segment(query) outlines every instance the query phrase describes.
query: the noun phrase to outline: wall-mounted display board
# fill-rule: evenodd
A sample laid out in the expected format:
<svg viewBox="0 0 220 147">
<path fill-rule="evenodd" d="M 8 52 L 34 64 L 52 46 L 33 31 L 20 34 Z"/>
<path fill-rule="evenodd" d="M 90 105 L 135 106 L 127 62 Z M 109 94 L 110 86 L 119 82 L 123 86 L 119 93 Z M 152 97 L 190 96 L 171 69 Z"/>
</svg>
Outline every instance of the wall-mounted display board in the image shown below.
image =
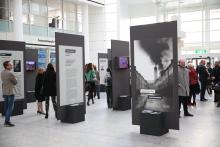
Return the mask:
<svg viewBox="0 0 220 147">
<path fill-rule="evenodd" d="M 166 114 L 165 122 L 168 128 L 173 129 L 179 129 L 179 112 L 177 88 L 177 35 L 177 22 L 176 21 L 172 22 L 168 22 L 147 25 L 137 26 L 132 26 L 130 30 L 131 32 L 131 59 L 132 81 L 132 123 L 136 125 L 140 125 L 140 113 L 144 110 L 154 111 L 158 112 L 162 112 Z"/>
<path fill-rule="evenodd" d="M 47 50 L 45 49 L 39 49 L 38 52 L 38 63 L 37 67 L 40 68 L 46 68 L 47 66 Z"/>
<path fill-rule="evenodd" d="M 3 65 L 1 64 L 6 61 L 10 61 L 13 66 L 13 69 L 11 71 L 15 76 L 17 80 L 18 83 L 17 84 L 15 87 L 15 99 L 23 99 L 24 97 L 24 70 L 23 51 L 16 51 L 0 50 L 0 71 L 3 71 L 4 69 Z M 0 79 L 0 101 L 3 101 L 2 94 L 2 82 Z"/>
<path fill-rule="evenodd" d="M 84 99 L 83 79 L 84 78 L 83 71 L 83 52 L 82 47 L 73 46 L 69 46 L 59 45 L 59 79 L 60 87 L 59 91 L 60 95 L 60 106 L 68 105 L 70 104 L 83 103 Z"/>
</svg>

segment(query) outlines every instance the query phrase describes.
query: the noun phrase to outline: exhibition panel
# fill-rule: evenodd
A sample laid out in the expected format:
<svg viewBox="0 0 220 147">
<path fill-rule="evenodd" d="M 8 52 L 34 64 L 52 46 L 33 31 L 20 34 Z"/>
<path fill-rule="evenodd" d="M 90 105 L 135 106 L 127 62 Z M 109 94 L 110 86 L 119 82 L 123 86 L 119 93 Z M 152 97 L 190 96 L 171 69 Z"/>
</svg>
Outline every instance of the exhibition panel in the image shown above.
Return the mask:
<svg viewBox="0 0 220 147">
<path fill-rule="evenodd" d="M 0 40 L 0 64 L 1 62 L 0 69 L 1 71 L 4 70 L 2 63 L 5 61 L 9 61 L 12 63 L 13 67 L 12 71 L 16 78 L 18 83 L 17 84 L 15 87 L 15 107 L 12 115 L 18 115 L 23 114 L 24 103 L 25 93 L 24 79 L 25 75 L 24 70 L 24 59 L 25 43 L 23 42 L 12 41 L 8 41 Z M 3 111 L 3 106 L 2 89 L 2 85 L 0 81 L 0 108 L 0 113 L 4 112 Z"/>
<path fill-rule="evenodd" d="M 56 49 L 56 59 L 57 83 L 57 87 L 58 109 L 58 120 L 59 118 L 62 122 L 73 123 L 79 122 L 85 120 L 85 105 L 84 76 L 84 72 L 83 68 L 84 62 L 84 37 L 80 35 L 76 35 L 60 33 L 56 33 L 55 35 Z M 74 117 L 68 117 L 71 116 L 74 115 Z"/>
<path fill-rule="evenodd" d="M 106 69 L 107 71 L 108 65 L 108 57 L 106 53 L 98 53 L 98 69 L 100 76 L 100 91 L 103 92 L 105 91 L 105 76 L 107 72 Z"/>
<path fill-rule="evenodd" d="M 64 105 L 83 103 L 84 99 L 83 80 L 83 60 L 82 53 L 83 55 L 82 47 L 73 46 L 69 46 L 59 45 L 59 69 L 60 92 L 59 90 L 60 102 L 60 106 L 66 106 Z"/>
<path fill-rule="evenodd" d="M 130 30 L 131 34 L 131 58 L 132 92 L 132 123 L 135 125 L 139 125 L 143 122 L 140 122 L 140 116 L 148 116 L 142 113 L 147 113 L 165 117 L 165 119 L 157 119 L 160 120 L 164 120 L 163 124 L 164 123 L 168 129 L 179 129 L 179 109 L 177 91 L 177 51 L 177 21 L 161 23 L 147 25 L 137 26 L 132 26 Z"/>
<path fill-rule="evenodd" d="M 34 49 L 25 49 L 25 79 L 24 83 L 26 88 L 26 92 L 25 90 L 26 95 L 25 99 L 27 103 L 31 102 L 35 102 L 36 101 L 35 96 L 35 79 L 37 74 L 36 69 L 39 68 L 36 64 L 38 61 L 38 50 Z M 33 82 L 30 82 L 31 81 Z"/>
<path fill-rule="evenodd" d="M 112 80 L 112 86 L 113 104 L 113 108 L 117 110 L 126 110 L 131 108 L 131 103 L 128 101 L 131 101 L 130 92 L 130 75 L 129 56 L 129 42 L 125 41 L 113 40 L 111 40 L 111 56 Z"/>
</svg>

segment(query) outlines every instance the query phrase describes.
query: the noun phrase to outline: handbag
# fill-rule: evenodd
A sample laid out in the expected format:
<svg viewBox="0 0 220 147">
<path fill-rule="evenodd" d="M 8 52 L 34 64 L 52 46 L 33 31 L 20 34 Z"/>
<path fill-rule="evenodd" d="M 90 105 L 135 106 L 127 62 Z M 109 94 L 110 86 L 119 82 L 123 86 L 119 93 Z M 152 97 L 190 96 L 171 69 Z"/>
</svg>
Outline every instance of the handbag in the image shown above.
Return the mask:
<svg viewBox="0 0 220 147">
<path fill-rule="evenodd" d="M 213 90 L 219 92 L 220 92 L 220 85 L 217 83 L 218 84 L 214 85 Z"/>
<path fill-rule="evenodd" d="M 198 94 L 201 92 L 200 86 L 198 82 L 195 86 L 195 93 Z"/>
<path fill-rule="evenodd" d="M 43 80 L 42 84 L 40 88 L 39 94 L 42 95 L 44 95 L 44 88 L 43 84 L 44 86 L 44 81 L 45 75 L 43 75 Z"/>
</svg>

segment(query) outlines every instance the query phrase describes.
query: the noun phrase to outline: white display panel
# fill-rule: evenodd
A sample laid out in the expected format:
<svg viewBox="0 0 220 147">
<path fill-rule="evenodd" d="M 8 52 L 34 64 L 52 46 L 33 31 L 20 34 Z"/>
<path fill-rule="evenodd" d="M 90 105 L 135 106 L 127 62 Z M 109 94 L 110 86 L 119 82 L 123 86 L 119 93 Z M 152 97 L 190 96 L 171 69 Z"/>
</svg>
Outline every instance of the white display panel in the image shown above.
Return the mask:
<svg viewBox="0 0 220 147">
<path fill-rule="evenodd" d="M 100 84 L 105 84 L 105 80 L 106 70 L 108 67 L 108 59 L 106 58 L 99 58 L 99 66 L 100 80 Z"/>
<path fill-rule="evenodd" d="M 82 47 L 70 46 L 59 45 L 59 74 L 60 92 L 59 90 L 60 96 L 60 106 L 68 105 L 71 104 L 82 103 L 84 100 L 83 77 L 84 79 L 83 70 L 83 49 Z"/>
<path fill-rule="evenodd" d="M 10 61 L 13 65 L 13 69 L 11 70 L 15 76 L 17 80 L 18 83 L 17 84 L 15 87 L 15 99 L 24 99 L 24 66 L 23 55 L 23 51 L 16 51 L 0 50 L 0 71 L 1 73 L 4 69 L 3 64 L 4 61 Z M 0 101 L 3 101 L 2 94 L 2 82 L 0 79 Z"/>
</svg>

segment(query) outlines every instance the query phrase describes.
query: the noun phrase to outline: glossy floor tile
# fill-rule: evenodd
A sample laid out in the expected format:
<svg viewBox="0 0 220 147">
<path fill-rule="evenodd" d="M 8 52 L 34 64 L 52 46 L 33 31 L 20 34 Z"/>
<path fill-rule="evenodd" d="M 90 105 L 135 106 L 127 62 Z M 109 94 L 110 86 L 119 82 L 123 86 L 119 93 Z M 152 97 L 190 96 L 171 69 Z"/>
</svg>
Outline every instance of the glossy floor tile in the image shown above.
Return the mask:
<svg viewBox="0 0 220 147">
<path fill-rule="evenodd" d="M 101 93 L 101 100 L 96 99 L 94 105 L 87 107 L 86 121 L 84 122 L 73 124 L 66 124 L 56 120 L 51 106 L 50 111 L 49 119 L 46 120 L 42 115 L 37 115 L 36 110 L 36 104 L 34 103 L 28 104 L 28 109 L 24 111 L 24 115 L 12 117 L 12 122 L 16 124 L 16 126 L 12 128 L 6 128 L 3 126 L 4 118 L 0 116 L 0 147 L 220 147 L 220 108 L 216 108 L 212 98 L 207 102 L 197 102 L 197 108 L 189 108 L 194 115 L 194 117 L 180 117 L 180 130 L 178 131 L 170 130 L 168 134 L 160 137 L 139 134 L 139 126 L 133 126 L 131 123 L 131 111 L 114 111 L 107 109 L 105 93 Z"/>
</svg>

